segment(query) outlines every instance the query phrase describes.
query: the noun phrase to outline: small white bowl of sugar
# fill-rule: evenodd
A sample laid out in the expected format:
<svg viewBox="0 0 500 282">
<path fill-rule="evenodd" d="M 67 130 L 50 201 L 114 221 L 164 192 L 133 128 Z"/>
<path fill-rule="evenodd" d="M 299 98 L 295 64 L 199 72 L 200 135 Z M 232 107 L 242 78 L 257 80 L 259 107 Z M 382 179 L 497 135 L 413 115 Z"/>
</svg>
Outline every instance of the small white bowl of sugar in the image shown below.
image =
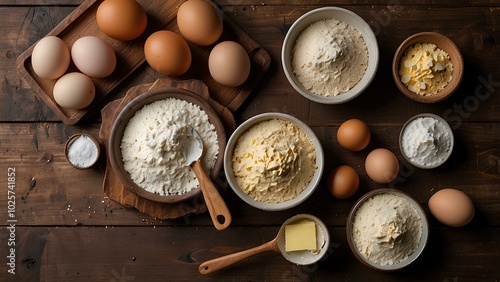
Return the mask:
<svg viewBox="0 0 500 282">
<path fill-rule="evenodd" d="M 74 167 L 80 169 L 86 169 L 92 167 L 96 163 L 99 158 L 100 152 L 100 148 L 99 141 L 93 136 L 89 134 L 85 133 L 78 133 L 70 136 L 66 143 L 65 148 L 65 155 L 68 162 Z"/>
</svg>

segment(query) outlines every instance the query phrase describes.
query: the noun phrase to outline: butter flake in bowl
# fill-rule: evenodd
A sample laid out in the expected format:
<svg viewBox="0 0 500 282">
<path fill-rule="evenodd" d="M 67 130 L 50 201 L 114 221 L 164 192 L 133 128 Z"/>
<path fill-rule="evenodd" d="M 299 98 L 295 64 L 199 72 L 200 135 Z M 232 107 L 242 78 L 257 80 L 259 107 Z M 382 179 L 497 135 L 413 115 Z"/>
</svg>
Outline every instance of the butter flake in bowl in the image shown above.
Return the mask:
<svg viewBox="0 0 500 282">
<path fill-rule="evenodd" d="M 224 169 L 229 184 L 235 193 L 244 201 L 250 205 L 260 209 L 272 211 L 288 209 L 305 201 L 313 192 L 319 183 L 323 170 L 323 164 L 324 160 L 323 151 L 318 139 L 313 132 L 305 123 L 290 115 L 279 113 L 265 113 L 252 117 L 239 126 L 229 139 L 224 156 Z"/>
</svg>

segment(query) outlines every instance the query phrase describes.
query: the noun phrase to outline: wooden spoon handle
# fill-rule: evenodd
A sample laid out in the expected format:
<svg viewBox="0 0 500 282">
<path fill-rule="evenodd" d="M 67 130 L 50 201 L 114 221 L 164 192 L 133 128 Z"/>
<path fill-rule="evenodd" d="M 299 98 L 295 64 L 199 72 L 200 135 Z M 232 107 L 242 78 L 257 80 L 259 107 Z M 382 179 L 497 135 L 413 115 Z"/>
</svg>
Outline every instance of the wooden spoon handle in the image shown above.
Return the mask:
<svg viewBox="0 0 500 282">
<path fill-rule="evenodd" d="M 203 196 L 212 220 L 214 225 L 216 229 L 221 230 L 226 229 L 230 224 L 232 220 L 232 217 L 228 208 L 221 196 L 208 175 L 207 175 L 202 166 L 199 159 L 192 164 L 192 168 L 200 184 Z"/>
<path fill-rule="evenodd" d="M 207 261 L 203 262 L 199 267 L 199 272 L 202 274 L 208 274 L 224 268 L 238 262 L 255 255 L 265 252 L 276 251 L 277 247 L 275 246 L 277 243 L 276 239 L 259 246 L 246 250 L 224 256 Z"/>
</svg>

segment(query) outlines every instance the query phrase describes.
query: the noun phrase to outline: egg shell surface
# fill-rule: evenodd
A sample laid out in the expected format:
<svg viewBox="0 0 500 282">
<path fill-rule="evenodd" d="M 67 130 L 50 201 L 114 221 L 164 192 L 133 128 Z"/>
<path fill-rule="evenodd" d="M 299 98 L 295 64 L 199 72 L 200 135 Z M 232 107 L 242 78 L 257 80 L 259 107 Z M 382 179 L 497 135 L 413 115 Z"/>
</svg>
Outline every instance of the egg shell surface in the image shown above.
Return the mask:
<svg viewBox="0 0 500 282">
<path fill-rule="evenodd" d="M 359 186 L 359 176 L 355 170 L 350 166 L 346 165 L 342 165 L 335 168 L 329 173 L 328 178 L 328 188 L 331 194 L 335 197 L 340 199 L 344 199 L 349 197 L 353 195 L 357 190 Z"/>
<path fill-rule="evenodd" d="M 67 70 L 70 64 L 71 58 L 69 49 L 63 40 L 55 36 L 46 36 L 39 41 L 35 46 L 32 52 L 31 60 L 34 72 L 40 77 L 46 79 L 56 79 L 62 76 Z"/>
<path fill-rule="evenodd" d="M 110 75 L 114 70 L 116 66 L 116 56 L 114 51 L 108 43 L 99 37 L 91 36 L 84 36 L 75 41 L 71 49 L 71 57 L 76 67 L 83 73 L 92 78 L 103 78 Z"/>
<path fill-rule="evenodd" d="M 381 184 L 385 184 L 390 182 L 394 180 L 397 176 L 399 172 L 399 162 L 396 156 L 392 152 L 387 149 L 383 148 L 379 148 L 370 152 L 366 158 L 365 163 L 365 168 L 368 175 L 372 180 L 376 182 Z"/>
<path fill-rule="evenodd" d="M 215 46 L 210 53 L 209 58 L 209 71 L 213 79 L 219 83 L 226 86 L 235 87 L 244 83 L 250 74 L 251 66 L 250 59 L 246 51 L 239 43 L 232 41 L 224 41 Z"/>
<path fill-rule="evenodd" d="M 81 73 L 77 72 L 72 72 L 64 75 L 56 81 L 53 89 L 53 93 L 54 99 L 58 105 L 64 108 L 71 109 L 81 109 L 87 107 L 93 100 L 95 96 L 95 86 L 92 80 L 87 76 Z"/>
<path fill-rule="evenodd" d="M 353 151 L 359 151 L 365 148 L 369 144 L 371 135 L 368 126 L 362 121 L 358 119 L 349 119 L 341 124 L 337 132 L 337 140 L 340 146 L 348 150 Z"/>
<path fill-rule="evenodd" d="M 145 30 L 147 26 L 147 14 L 141 5 L 136 0 L 106 0 L 100 4 L 96 12 L 96 21 L 101 31 L 112 38 L 123 41 L 127 41 L 132 40 L 140 36 Z"/>
<path fill-rule="evenodd" d="M 150 35 L 147 39 L 144 46 L 144 51 L 147 62 L 154 70 L 162 74 L 172 76 L 179 76 L 185 73 L 190 67 L 192 59 L 191 51 L 186 41 L 178 34 L 167 30 L 161 30 Z"/>
<path fill-rule="evenodd" d="M 222 19 L 218 14 L 215 8 L 209 2 L 202 0 L 188 0 L 180 6 L 177 12 L 177 24 L 180 32 L 185 39 L 197 45 L 206 46 L 213 44 L 220 38 L 223 30 L 223 23 Z"/>
<path fill-rule="evenodd" d="M 442 223 L 451 227 L 460 227 L 469 223 L 474 218 L 475 210 L 472 200 L 463 192 L 459 190 L 450 188 L 439 190 L 439 191 L 432 195 L 428 203 L 431 214 Z"/>
</svg>

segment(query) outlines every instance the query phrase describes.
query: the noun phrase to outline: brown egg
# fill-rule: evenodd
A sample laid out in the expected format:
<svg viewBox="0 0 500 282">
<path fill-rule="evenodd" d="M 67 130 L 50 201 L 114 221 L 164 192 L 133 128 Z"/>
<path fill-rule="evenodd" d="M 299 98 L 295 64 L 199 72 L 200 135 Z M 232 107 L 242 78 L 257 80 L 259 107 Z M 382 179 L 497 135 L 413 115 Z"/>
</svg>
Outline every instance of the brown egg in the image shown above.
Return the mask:
<svg viewBox="0 0 500 282">
<path fill-rule="evenodd" d="M 209 56 L 209 70 L 213 79 L 219 83 L 226 86 L 235 87 L 240 85 L 245 82 L 249 75 L 251 68 L 251 63 L 247 52 L 240 44 L 232 41 L 225 41 L 216 45 L 212 50 Z"/>
<path fill-rule="evenodd" d="M 179 7 L 177 14 L 177 23 L 179 30 L 186 40 L 201 46 L 207 46 L 216 42 L 222 34 L 223 28 L 223 23 L 214 6 L 203 0 L 188 0 Z"/>
<path fill-rule="evenodd" d="M 192 59 L 191 51 L 185 40 L 179 35 L 171 31 L 161 30 L 150 35 L 147 39 L 144 46 L 144 51 L 147 62 L 153 69 L 162 74 L 172 76 L 179 76 L 185 73 L 190 67 Z"/>
<path fill-rule="evenodd" d="M 106 0 L 101 3 L 98 8 L 96 14 L 96 20 L 98 25 L 102 32 L 111 37 L 118 40 L 127 41 L 137 38 L 144 32 L 147 26 L 147 16 L 142 6 L 134 0 Z"/>
<path fill-rule="evenodd" d="M 472 200 L 463 192 L 455 189 L 447 188 L 439 191 L 432 195 L 428 203 L 429 208 L 432 215 L 443 224 L 453 227 L 460 227 L 465 225 L 473 219 L 475 212 L 474 206 Z"/>
<path fill-rule="evenodd" d="M 349 119 L 341 124 L 337 132 L 337 140 L 340 146 L 348 150 L 353 151 L 359 151 L 365 148 L 369 144 L 371 135 L 368 126 L 362 121 L 358 119 Z"/>
<path fill-rule="evenodd" d="M 357 191 L 359 184 L 359 177 L 357 173 L 351 166 L 346 165 L 342 165 L 333 169 L 328 176 L 328 188 L 331 194 L 335 197 L 340 199 L 344 199 L 349 197 L 353 195 Z"/>
<path fill-rule="evenodd" d="M 375 182 L 383 184 L 388 183 L 395 179 L 397 177 L 399 170 L 399 163 L 397 157 L 390 151 L 384 148 L 378 148 L 369 153 L 365 161 L 365 168 L 368 175 Z"/>
</svg>

